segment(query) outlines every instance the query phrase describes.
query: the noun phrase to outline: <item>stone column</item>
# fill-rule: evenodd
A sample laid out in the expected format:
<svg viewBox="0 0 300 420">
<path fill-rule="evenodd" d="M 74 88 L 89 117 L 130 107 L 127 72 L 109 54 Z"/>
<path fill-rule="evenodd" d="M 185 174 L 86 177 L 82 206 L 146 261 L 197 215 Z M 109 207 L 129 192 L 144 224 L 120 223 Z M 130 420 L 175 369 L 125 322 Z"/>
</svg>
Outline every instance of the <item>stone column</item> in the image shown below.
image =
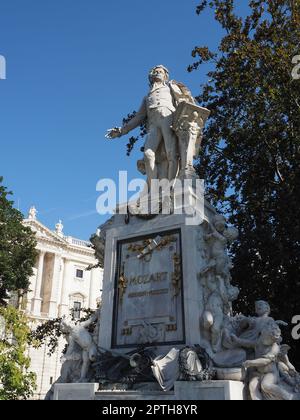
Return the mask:
<svg viewBox="0 0 300 420">
<path fill-rule="evenodd" d="M 58 314 L 57 315 L 58 303 L 58 292 L 60 275 L 61 265 L 62 259 L 60 254 L 54 254 L 54 260 L 53 273 L 51 291 L 51 295 L 49 305 L 49 318 L 56 318 Z"/>
<path fill-rule="evenodd" d="M 60 276 L 62 257 L 58 254 L 54 254 L 54 261 L 53 274 L 51 290 L 51 295 L 49 303 L 49 318 L 56 318 L 58 314 L 57 315 L 58 309 L 58 293 Z"/>
<path fill-rule="evenodd" d="M 97 277 L 98 271 L 94 269 L 90 271 L 90 281 L 89 296 L 89 300 L 88 305 L 89 303 L 89 308 L 94 309 L 96 309 L 96 297 L 95 293 L 97 288 L 96 284 L 98 279 Z M 100 278 L 99 280 L 99 288 L 100 286 Z"/>
<path fill-rule="evenodd" d="M 70 279 L 72 278 L 72 274 L 73 264 L 70 260 L 65 260 L 65 265 L 63 278 L 62 283 L 62 285 L 61 302 L 59 310 L 59 316 L 69 315 L 69 299 Z"/>
<path fill-rule="evenodd" d="M 35 291 L 37 279 L 37 269 L 35 266 L 33 269 L 33 275 L 31 276 L 29 281 L 30 287 L 29 286 L 30 291 L 27 292 L 27 300 L 26 309 L 29 314 L 32 310 L 32 307 L 35 295 Z"/>
<path fill-rule="evenodd" d="M 65 269 L 65 258 L 61 258 L 61 266 L 59 279 L 59 283 L 57 293 L 57 299 L 58 315 L 59 313 L 61 304 L 63 282 L 64 275 Z"/>
<path fill-rule="evenodd" d="M 44 262 L 45 252 L 41 251 L 39 255 L 38 267 L 35 291 L 33 301 L 33 311 L 32 311 L 35 316 L 40 316 L 41 312 L 41 304 L 42 300 L 41 295 L 42 282 L 43 278 Z"/>
</svg>

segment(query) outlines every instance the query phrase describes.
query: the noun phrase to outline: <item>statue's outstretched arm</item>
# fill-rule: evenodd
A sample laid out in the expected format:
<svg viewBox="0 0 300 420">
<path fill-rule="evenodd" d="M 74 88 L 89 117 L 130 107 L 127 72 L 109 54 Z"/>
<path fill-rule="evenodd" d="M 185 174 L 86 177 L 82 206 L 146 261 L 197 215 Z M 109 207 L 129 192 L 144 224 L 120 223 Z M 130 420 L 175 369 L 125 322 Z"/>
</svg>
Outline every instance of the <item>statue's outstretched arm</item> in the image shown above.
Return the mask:
<svg viewBox="0 0 300 420">
<path fill-rule="evenodd" d="M 80 323 L 80 326 L 84 328 L 85 328 L 89 327 L 92 323 L 97 321 L 98 317 L 98 311 L 94 312 L 96 313 L 93 313 L 89 319 Z"/>
<path fill-rule="evenodd" d="M 259 368 L 268 366 L 271 363 L 275 363 L 278 359 L 279 352 L 280 350 L 278 345 L 274 344 L 271 350 L 269 351 L 265 354 L 261 356 L 261 357 L 254 360 L 249 360 L 247 361 L 242 365 L 246 368 L 255 367 Z"/>
<path fill-rule="evenodd" d="M 141 106 L 139 110 L 133 118 L 127 123 L 121 127 L 116 127 L 107 131 L 106 138 L 111 139 L 118 138 L 128 133 L 139 126 L 144 122 L 147 117 L 147 111 L 146 98 L 144 98 L 144 99 Z"/>
<path fill-rule="evenodd" d="M 262 368 L 267 366 L 271 363 L 275 362 L 276 358 L 275 356 L 271 357 L 270 356 L 266 356 L 266 357 L 259 358 L 254 360 L 249 360 L 243 363 L 243 366 L 246 368 L 251 368 L 255 367 L 258 368 Z"/>
<path fill-rule="evenodd" d="M 280 320 L 276 320 L 278 321 L 275 321 L 278 326 L 287 327 L 288 327 L 288 323 L 285 323 L 287 322 Z"/>
</svg>

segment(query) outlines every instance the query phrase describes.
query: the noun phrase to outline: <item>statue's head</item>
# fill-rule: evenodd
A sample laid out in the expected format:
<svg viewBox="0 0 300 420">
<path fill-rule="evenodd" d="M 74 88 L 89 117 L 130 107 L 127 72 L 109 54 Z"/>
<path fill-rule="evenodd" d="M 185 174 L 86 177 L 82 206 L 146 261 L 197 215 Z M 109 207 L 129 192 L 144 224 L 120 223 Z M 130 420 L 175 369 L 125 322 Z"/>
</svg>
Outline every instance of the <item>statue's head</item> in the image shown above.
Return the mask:
<svg viewBox="0 0 300 420">
<path fill-rule="evenodd" d="M 214 218 L 214 223 L 215 227 L 218 232 L 224 232 L 226 228 L 226 219 L 221 215 L 216 215 Z"/>
<path fill-rule="evenodd" d="M 64 316 L 61 320 L 60 324 L 60 328 L 63 334 L 69 334 L 71 331 L 73 326 L 71 321 L 67 321 L 69 320 Z"/>
<path fill-rule="evenodd" d="M 228 289 L 228 300 L 231 302 L 236 301 L 238 297 L 240 292 L 239 288 L 231 285 Z"/>
<path fill-rule="evenodd" d="M 260 316 L 269 315 L 271 311 L 270 305 L 266 302 L 262 300 L 255 302 L 255 311 L 258 316 Z"/>
<path fill-rule="evenodd" d="M 224 231 L 224 235 L 230 243 L 234 242 L 239 236 L 239 231 L 234 227 L 228 227 L 226 231 L 225 233 Z"/>
<path fill-rule="evenodd" d="M 169 81 L 169 72 L 167 68 L 162 65 L 158 65 L 156 66 L 150 70 L 149 74 L 149 78 L 150 86 L 152 86 L 155 82 L 159 82 L 166 83 Z"/>
<path fill-rule="evenodd" d="M 275 321 L 271 320 L 264 327 L 264 328 L 261 333 L 261 338 L 263 342 L 264 345 L 271 345 L 275 343 L 279 344 L 282 342 L 281 331 L 279 327 L 276 323 Z"/>
</svg>

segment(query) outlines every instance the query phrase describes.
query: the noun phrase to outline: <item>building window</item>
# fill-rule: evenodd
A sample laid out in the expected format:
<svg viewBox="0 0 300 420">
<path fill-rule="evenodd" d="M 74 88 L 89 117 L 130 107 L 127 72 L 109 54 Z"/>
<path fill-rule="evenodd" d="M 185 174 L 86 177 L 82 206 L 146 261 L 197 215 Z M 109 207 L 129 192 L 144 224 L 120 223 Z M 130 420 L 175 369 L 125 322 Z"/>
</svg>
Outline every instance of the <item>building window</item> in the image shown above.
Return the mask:
<svg viewBox="0 0 300 420">
<path fill-rule="evenodd" d="M 73 309 L 73 318 L 76 319 L 80 319 L 81 315 L 81 309 L 82 305 L 81 302 L 74 302 Z"/>
<path fill-rule="evenodd" d="M 83 279 L 84 273 L 85 272 L 81 269 L 76 269 L 76 278 L 81 279 Z"/>
</svg>

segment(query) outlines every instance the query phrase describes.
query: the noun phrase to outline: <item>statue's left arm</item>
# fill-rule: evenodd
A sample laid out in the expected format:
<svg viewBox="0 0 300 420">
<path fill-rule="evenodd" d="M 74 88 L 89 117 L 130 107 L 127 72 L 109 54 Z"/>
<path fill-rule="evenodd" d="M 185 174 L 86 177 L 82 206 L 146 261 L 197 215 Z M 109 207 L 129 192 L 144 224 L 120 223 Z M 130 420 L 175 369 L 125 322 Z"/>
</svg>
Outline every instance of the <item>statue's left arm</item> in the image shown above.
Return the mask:
<svg viewBox="0 0 300 420">
<path fill-rule="evenodd" d="M 169 84 L 173 96 L 176 102 L 179 103 L 184 101 L 189 103 L 196 104 L 196 100 L 193 97 L 191 92 L 190 91 L 183 83 L 172 80 Z"/>
</svg>

